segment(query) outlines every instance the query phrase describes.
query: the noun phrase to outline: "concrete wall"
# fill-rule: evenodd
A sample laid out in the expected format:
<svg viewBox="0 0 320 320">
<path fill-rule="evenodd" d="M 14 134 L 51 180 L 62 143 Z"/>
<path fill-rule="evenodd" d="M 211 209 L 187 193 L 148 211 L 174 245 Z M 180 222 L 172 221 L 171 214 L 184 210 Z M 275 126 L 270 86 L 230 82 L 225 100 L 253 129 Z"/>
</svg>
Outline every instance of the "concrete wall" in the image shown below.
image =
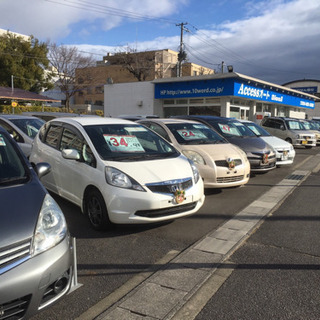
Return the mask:
<svg viewBox="0 0 320 320">
<path fill-rule="evenodd" d="M 115 117 L 121 115 L 151 115 L 156 114 L 154 108 L 154 84 L 150 82 L 134 82 L 130 83 L 123 83 L 104 85 L 104 116 L 110 116 Z"/>
</svg>

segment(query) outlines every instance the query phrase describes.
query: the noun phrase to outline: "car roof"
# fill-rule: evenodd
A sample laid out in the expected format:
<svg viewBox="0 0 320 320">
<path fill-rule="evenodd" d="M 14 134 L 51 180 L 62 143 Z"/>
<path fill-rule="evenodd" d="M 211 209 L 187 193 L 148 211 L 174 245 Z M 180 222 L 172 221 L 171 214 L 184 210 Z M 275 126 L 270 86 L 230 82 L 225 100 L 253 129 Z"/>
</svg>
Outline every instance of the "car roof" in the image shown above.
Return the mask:
<svg viewBox="0 0 320 320">
<path fill-rule="evenodd" d="M 88 117 L 82 116 L 84 117 L 67 117 L 63 118 L 63 117 L 50 120 L 49 122 L 60 122 L 72 124 L 76 124 L 77 123 L 83 126 L 89 125 L 110 124 L 134 124 L 134 122 L 132 121 L 119 118 L 101 117 Z"/>
<path fill-rule="evenodd" d="M 39 118 L 32 116 L 21 115 L 19 114 L 20 115 L 14 114 L 0 114 L 0 118 L 9 119 L 7 120 L 20 119 L 39 119 Z"/>
<path fill-rule="evenodd" d="M 186 120 L 188 119 L 172 118 L 151 118 L 153 119 L 148 118 L 146 119 L 142 119 L 136 122 L 139 123 L 151 121 L 157 123 L 171 124 L 178 123 L 195 123 L 199 124 L 199 122 L 195 120 L 191 119 Z"/>
</svg>

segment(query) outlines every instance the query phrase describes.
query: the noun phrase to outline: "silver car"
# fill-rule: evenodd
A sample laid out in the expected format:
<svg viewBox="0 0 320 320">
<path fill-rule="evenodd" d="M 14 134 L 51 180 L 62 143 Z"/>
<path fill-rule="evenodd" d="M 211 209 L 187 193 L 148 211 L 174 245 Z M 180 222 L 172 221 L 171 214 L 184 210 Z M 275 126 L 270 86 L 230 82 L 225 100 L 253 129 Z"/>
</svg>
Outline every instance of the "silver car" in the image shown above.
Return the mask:
<svg viewBox="0 0 320 320">
<path fill-rule="evenodd" d="M 74 282 L 74 249 L 73 240 L 69 234 L 64 216 L 59 207 L 40 182 L 38 177 L 44 176 L 50 169 L 49 164 L 43 163 L 37 165 L 33 169 L 15 142 L 5 130 L 0 128 L 0 232 L 0 319 L 26 319 L 55 302 L 66 294 Z"/>
<path fill-rule="evenodd" d="M 33 140 L 40 128 L 45 122 L 45 121 L 36 117 L 20 115 L 8 114 L 0 114 L 0 126 L 7 130 L 14 139 L 18 144 L 26 156 L 29 157 L 31 152 L 32 144 Z"/>
</svg>

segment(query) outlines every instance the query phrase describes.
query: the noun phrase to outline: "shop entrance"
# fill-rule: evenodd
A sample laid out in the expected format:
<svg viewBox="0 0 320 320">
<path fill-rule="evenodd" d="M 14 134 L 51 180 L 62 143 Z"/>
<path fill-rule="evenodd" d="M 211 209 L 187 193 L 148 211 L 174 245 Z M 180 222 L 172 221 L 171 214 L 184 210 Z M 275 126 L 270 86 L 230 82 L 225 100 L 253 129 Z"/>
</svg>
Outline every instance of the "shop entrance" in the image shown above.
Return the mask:
<svg viewBox="0 0 320 320">
<path fill-rule="evenodd" d="M 249 118 L 249 112 L 250 108 L 249 107 L 239 106 L 233 106 L 231 107 L 230 108 L 230 117 L 233 118 L 245 120 L 248 120 Z"/>
</svg>

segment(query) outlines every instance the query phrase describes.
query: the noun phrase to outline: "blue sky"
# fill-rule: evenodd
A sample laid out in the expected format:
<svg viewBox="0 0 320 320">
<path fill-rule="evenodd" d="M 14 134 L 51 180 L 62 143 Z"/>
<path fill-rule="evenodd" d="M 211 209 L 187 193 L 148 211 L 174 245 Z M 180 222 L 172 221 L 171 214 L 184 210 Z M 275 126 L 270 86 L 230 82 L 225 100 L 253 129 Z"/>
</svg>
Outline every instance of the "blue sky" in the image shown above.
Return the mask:
<svg viewBox="0 0 320 320">
<path fill-rule="evenodd" d="M 40 40 L 53 42 L 59 44 L 76 46 L 83 52 L 93 53 L 96 60 L 101 60 L 104 55 L 126 50 L 128 47 L 140 51 L 163 49 L 179 51 L 180 37 L 180 28 L 177 24 L 186 23 L 183 38 L 188 60 L 214 69 L 220 73 L 222 60 L 227 65 L 233 65 L 234 71 L 278 84 L 300 79 L 320 79 L 320 0 L 145 0 L 27 0 L 0 0 L 0 10 L 1 14 L 0 28 L 28 35 L 33 35 Z"/>
</svg>

